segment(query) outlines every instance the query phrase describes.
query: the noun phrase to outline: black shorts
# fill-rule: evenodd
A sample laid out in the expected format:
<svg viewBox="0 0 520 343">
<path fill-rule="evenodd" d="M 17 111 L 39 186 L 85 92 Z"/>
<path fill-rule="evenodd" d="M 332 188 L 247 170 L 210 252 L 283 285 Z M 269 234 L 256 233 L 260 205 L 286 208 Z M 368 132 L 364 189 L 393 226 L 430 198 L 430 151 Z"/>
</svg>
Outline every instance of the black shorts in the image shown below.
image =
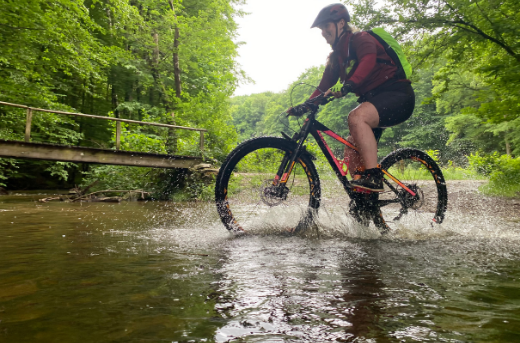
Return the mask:
<svg viewBox="0 0 520 343">
<path fill-rule="evenodd" d="M 410 118 L 413 112 L 415 105 L 415 95 L 410 83 L 397 81 L 384 84 L 371 91 L 368 92 L 358 99 L 358 103 L 367 102 L 372 103 L 376 108 L 380 117 L 378 128 L 373 129 L 377 142 L 380 138 L 384 129 L 384 128 L 394 126 L 403 122 Z"/>
</svg>

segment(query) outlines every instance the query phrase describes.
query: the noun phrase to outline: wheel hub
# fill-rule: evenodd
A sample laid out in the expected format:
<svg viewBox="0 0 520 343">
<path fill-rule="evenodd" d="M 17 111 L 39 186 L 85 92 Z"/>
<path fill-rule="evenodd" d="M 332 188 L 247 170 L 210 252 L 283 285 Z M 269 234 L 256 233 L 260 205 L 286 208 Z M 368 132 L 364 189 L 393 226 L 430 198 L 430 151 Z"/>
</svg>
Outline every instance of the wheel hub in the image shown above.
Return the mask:
<svg viewBox="0 0 520 343">
<path fill-rule="evenodd" d="M 274 180 L 265 180 L 260 188 L 260 195 L 262 202 L 271 207 L 279 205 L 282 202 L 286 200 L 289 192 L 289 188 L 287 188 L 284 184 L 280 185 L 273 186 Z"/>
<path fill-rule="evenodd" d="M 415 184 L 407 185 L 407 187 L 417 195 L 413 196 L 406 190 L 400 190 L 399 194 L 399 198 L 400 198 L 405 208 L 410 208 L 416 210 L 420 209 L 424 204 L 424 195 L 422 189 Z"/>
</svg>

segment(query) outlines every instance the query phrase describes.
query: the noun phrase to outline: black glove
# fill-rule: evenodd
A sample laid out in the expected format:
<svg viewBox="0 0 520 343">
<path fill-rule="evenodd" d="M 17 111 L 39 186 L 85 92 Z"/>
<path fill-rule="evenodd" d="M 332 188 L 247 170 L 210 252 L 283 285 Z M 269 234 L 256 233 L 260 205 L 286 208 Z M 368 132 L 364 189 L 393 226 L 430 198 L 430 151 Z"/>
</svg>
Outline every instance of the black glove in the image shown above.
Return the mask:
<svg viewBox="0 0 520 343">
<path fill-rule="evenodd" d="M 309 106 L 305 103 L 304 103 L 291 108 L 287 110 L 287 116 L 293 116 L 300 117 L 302 116 L 310 110 Z"/>
<path fill-rule="evenodd" d="M 334 97 L 333 96 L 329 94 L 329 96 L 327 97 L 322 96 L 319 100 L 319 105 L 324 105 L 328 103 L 334 99 Z"/>
<path fill-rule="evenodd" d="M 352 84 L 347 82 L 348 83 L 345 83 L 341 89 L 342 96 L 344 96 L 348 94 L 353 92 L 353 88 Z"/>
</svg>

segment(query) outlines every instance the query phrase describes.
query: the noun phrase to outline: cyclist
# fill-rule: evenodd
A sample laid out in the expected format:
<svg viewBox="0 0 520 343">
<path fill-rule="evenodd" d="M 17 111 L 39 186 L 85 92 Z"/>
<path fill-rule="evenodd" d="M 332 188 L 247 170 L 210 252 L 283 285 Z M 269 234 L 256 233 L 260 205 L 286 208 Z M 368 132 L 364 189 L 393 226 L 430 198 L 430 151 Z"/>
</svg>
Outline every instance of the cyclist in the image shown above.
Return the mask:
<svg viewBox="0 0 520 343">
<path fill-rule="evenodd" d="M 351 174 L 354 180 L 350 183 L 356 187 L 378 192 L 383 191 L 383 175 L 377 163 L 377 144 L 385 127 L 389 127 L 402 123 L 411 116 L 415 105 L 415 96 L 409 80 L 397 78 L 397 67 L 380 43 L 367 32 L 356 32 L 349 26 L 350 16 L 346 7 L 342 4 L 332 4 L 325 7 L 320 11 L 311 28 L 318 27 L 326 41 L 333 49 L 328 58 L 326 67 L 317 90 L 311 95 L 310 100 L 324 92 L 326 96 L 331 94 L 338 98 L 352 92 L 357 95 L 360 105 L 350 112 L 347 119 L 350 133 L 348 140 L 359 149 L 359 153 L 346 148 L 344 153 L 349 156 Z M 287 110 L 289 115 L 302 116 L 309 108 L 303 104 Z"/>
</svg>

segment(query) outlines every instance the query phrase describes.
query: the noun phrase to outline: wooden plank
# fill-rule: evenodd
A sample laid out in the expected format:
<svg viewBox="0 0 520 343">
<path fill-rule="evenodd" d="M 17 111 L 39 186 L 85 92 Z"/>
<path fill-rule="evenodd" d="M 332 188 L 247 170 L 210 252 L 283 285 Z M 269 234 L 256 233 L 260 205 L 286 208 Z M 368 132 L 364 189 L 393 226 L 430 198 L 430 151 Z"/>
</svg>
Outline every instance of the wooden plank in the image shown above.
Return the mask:
<svg viewBox="0 0 520 343">
<path fill-rule="evenodd" d="M 27 108 L 26 120 L 25 137 L 25 142 L 30 142 L 31 129 L 32 121 L 32 114 L 33 116 L 32 110 L 31 108 Z"/>
<path fill-rule="evenodd" d="M 204 152 L 204 132 L 201 131 L 200 134 L 200 148 L 202 155 Z"/>
<path fill-rule="evenodd" d="M 116 150 L 120 150 L 120 146 L 121 130 L 121 124 L 120 122 L 116 122 Z"/>
<path fill-rule="evenodd" d="M 202 157 L 165 155 L 136 152 L 107 150 L 102 149 L 68 146 L 39 143 L 29 143 L 14 141 L 0 140 L 0 157 L 49 160 L 82 163 L 90 163 L 132 166 L 162 168 L 189 168 L 202 163 Z"/>
</svg>

